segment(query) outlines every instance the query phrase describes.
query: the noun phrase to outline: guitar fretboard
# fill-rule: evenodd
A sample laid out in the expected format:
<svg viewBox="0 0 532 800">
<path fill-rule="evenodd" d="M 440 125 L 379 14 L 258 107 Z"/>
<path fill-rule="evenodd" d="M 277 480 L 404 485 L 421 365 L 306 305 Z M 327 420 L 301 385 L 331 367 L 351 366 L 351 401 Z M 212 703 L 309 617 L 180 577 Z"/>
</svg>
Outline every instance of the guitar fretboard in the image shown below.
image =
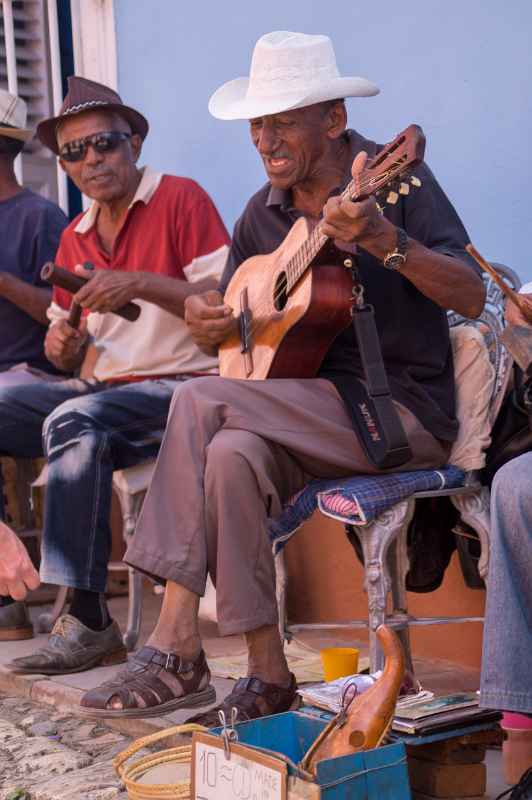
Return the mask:
<svg viewBox="0 0 532 800">
<path fill-rule="evenodd" d="M 321 232 L 321 223 L 318 223 L 313 230 L 287 263 L 285 268 L 286 274 L 286 293 L 288 294 L 301 278 L 330 238 Z M 349 199 L 354 201 L 372 194 L 398 176 L 408 166 L 409 160 L 405 154 L 399 157 L 393 162 L 384 171 L 373 174 L 368 170 L 360 182 L 351 180 L 340 195 L 342 199 Z"/>
</svg>

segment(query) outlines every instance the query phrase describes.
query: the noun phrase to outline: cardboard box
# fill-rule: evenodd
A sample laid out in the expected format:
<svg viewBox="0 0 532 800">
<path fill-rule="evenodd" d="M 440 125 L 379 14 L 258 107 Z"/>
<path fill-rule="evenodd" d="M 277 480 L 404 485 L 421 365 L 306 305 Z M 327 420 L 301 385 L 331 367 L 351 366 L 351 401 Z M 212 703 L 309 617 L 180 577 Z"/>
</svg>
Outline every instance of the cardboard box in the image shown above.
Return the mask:
<svg viewBox="0 0 532 800">
<path fill-rule="evenodd" d="M 391 744 L 371 750 L 323 761 L 318 764 L 315 782 L 306 782 L 298 779 L 297 765 L 309 747 L 326 725 L 326 720 L 299 712 L 284 713 L 242 723 L 235 726 L 238 736 L 238 745 L 261 749 L 261 753 L 279 758 L 280 762 L 287 771 L 287 800 L 314 799 L 329 800 L 411 800 L 405 748 L 402 743 Z M 212 733 L 219 734 L 221 729 L 217 728 Z"/>
</svg>

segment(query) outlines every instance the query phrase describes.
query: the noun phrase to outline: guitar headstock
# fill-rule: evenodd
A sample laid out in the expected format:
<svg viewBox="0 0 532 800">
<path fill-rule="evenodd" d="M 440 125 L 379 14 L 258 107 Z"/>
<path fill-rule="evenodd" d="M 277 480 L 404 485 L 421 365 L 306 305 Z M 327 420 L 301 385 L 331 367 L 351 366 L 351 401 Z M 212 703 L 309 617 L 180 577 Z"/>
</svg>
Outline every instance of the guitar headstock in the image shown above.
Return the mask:
<svg viewBox="0 0 532 800">
<path fill-rule="evenodd" d="M 409 194 L 411 186 L 417 188 L 421 186 L 421 180 L 415 175 L 402 174 L 375 192 L 375 198 L 377 202 L 379 210 L 383 213 L 385 204 L 394 205 L 398 202 L 401 195 L 405 196 Z"/>
<path fill-rule="evenodd" d="M 407 182 L 398 180 L 408 170 L 413 168 L 423 160 L 425 145 L 425 137 L 421 128 L 413 124 L 397 135 L 393 141 L 388 144 L 370 161 L 366 165 L 365 169 L 351 181 L 348 188 L 350 198 L 359 200 L 381 191 L 385 187 L 395 183 L 390 189 L 390 195 L 408 194 L 409 186 Z M 419 179 L 414 177 L 411 181 L 414 185 L 419 185 Z M 395 200 L 388 198 L 388 202 L 397 202 L 398 195 Z"/>
</svg>

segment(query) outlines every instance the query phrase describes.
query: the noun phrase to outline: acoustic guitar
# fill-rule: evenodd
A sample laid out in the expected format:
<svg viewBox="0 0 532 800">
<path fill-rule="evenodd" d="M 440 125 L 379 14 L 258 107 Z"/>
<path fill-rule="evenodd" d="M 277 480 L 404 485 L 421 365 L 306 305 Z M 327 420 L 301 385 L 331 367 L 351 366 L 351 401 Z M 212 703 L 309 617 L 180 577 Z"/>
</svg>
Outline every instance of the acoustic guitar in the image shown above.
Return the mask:
<svg viewBox="0 0 532 800">
<path fill-rule="evenodd" d="M 219 346 L 220 374 L 225 377 L 256 380 L 268 378 L 310 378 L 315 376 L 332 342 L 351 323 L 351 309 L 354 300 L 350 258 L 336 248 L 331 240 L 321 232 L 320 222 L 311 230 L 307 219 L 299 218 L 279 247 L 271 254 L 251 257 L 240 265 L 228 285 L 223 301 L 238 313 L 238 331 Z M 386 201 L 394 203 L 411 189 L 409 184 L 399 178 L 423 159 L 425 139 L 420 126 L 410 125 L 372 159 L 361 173 L 347 185 L 341 196 L 354 200 L 361 200 L 391 187 Z M 412 176 L 409 183 L 419 187 L 420 180 Z"/>
</svg>

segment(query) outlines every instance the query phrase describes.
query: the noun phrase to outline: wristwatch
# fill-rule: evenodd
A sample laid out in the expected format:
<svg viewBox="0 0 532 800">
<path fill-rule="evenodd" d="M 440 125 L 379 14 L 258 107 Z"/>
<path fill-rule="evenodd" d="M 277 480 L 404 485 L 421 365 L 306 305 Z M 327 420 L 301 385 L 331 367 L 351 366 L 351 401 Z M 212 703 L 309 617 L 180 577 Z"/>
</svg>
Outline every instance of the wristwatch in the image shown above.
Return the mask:
<svg viewBox="0 0 532 800">
<path fill-rule="evenodd" d="M 386 255 L 383 260 L 383 266 L 388 269 L 393 270 L 400 270 L 406 261 L 407 257 L 407 248 L 408 238 L 406 232 L 401 228 L 397 226 L 397 237 L 396 246 L 394 250 Z"/>
</svg>

